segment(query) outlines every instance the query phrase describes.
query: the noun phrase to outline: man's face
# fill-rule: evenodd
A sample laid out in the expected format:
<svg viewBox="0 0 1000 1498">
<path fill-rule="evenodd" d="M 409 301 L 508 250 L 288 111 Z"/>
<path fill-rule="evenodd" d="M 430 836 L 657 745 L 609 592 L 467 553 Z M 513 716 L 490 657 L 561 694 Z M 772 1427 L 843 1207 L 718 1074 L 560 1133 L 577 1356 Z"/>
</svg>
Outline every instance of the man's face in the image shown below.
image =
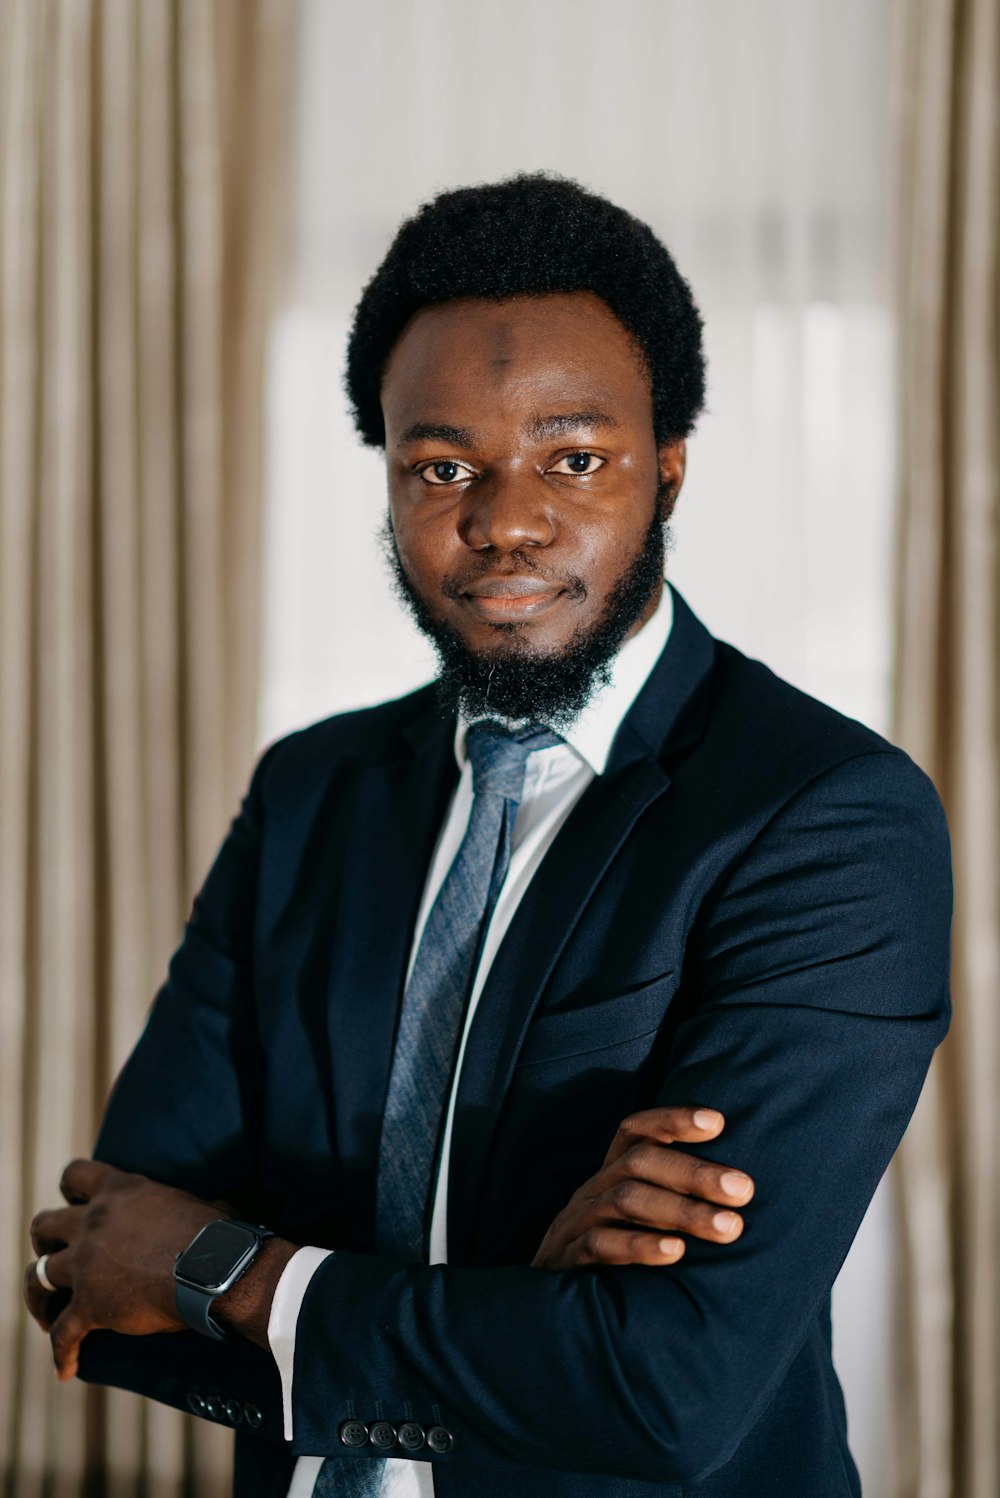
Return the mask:
<svg viewBox="0 0 1000 1498">
<path fill-rule="evenodd" d="M 655 447 L 650 384 L 633 340 L 603 301 L 588 292 L 494 301 L 463 299 L 420 310 L 407 326 L 391 353 L 382 388 L 391 523 L 400 567 L 422 623 L 482 660 L 570 661 L 580 645 L 598 636 L 630 585 L 632 591 L 614 649 L 654 611 L 662 588 L 661 565 L 649 572 L 650 537 L 663 546 L 657 528 L 684 479 L 684 443 Z"/>
</svg>

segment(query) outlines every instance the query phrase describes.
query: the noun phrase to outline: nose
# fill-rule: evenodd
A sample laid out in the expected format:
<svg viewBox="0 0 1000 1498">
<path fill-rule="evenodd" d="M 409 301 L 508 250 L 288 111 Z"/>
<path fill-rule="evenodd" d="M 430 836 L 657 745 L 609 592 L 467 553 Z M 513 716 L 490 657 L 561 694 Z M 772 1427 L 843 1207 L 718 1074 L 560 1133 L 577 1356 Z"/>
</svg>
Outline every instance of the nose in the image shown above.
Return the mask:
<svg viewBox="0 0 1000 1498">
<path fill-rule="evenodd" d="M 501 553 L 511 553 L 525 546 L 542 547 L 551 544 L 555 536 L 555 526 L 544 495 L 540 495 L 528 474 L 494 475 L 470 487 L 459 525 L 461 538 L 470 549 L 477 551 L 494 549 Z"/>
</svg>

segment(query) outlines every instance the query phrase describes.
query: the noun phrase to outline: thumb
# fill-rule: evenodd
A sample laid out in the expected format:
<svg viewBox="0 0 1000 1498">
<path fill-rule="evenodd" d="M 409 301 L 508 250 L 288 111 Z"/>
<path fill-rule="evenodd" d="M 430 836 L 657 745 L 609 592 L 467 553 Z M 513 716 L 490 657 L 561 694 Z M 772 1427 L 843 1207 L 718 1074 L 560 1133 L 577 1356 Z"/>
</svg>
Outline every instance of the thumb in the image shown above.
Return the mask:
<svg viewBox="0 0 1000 1498">
<path fill-rule="evenodd" d="M 56 1375 L 61 1381 L 66 1381 L 76 1376 L 79 1363 L 79 1349 L 83 1339 L 92 1328 L 92 1324 L 75 1307 L 72 1299 L 52 1324 L 50 1330 L 50 1340 L 52 1345 Z"/>
</svg>

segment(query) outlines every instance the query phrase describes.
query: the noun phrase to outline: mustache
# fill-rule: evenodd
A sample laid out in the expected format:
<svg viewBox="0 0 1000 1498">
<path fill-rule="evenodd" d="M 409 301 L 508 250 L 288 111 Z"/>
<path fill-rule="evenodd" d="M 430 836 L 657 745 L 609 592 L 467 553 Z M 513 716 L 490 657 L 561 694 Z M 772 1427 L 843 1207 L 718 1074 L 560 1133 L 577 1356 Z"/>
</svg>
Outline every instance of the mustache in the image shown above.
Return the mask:
<svg viewBox="0 0 1000 1498">
<path fill-rule="evenodd" d="M 451 600 L 458 600 L 476 582 L 486 577 L 511 578 L 528 574 L 545 582 L 560 587 L 575 601 L 581 601 L 587 597 L 588 591 L 584 579 L 577 574 L 563 573 L 543 566 L 528 552 L 513 552 L 507 557 L 507 566 L 498 566 L 495 560 L 485 556 L 480 561 L 461 572 L 447 575 L 440 584 L 441 594 Z"/>
</svg>

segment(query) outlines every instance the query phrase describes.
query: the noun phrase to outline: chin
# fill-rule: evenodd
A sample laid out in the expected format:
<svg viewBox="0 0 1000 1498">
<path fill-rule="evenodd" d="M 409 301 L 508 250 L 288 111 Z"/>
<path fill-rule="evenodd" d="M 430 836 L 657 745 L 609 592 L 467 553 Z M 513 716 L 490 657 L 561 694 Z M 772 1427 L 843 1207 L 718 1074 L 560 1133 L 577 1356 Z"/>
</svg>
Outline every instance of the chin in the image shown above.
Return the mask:
<svg viewBox="0 0 1000 1498">
<path fill-rule="evenodd" d="M 462 635 L 466 648 L 470 653 L 481 657 L 556 656 L 568 648 L 572 638 L 570 634 L 554 639 L 547 633 L 536 631 L 526 624 L 498 624 L 484 626 L 473 639 Z"/>
</svg>

